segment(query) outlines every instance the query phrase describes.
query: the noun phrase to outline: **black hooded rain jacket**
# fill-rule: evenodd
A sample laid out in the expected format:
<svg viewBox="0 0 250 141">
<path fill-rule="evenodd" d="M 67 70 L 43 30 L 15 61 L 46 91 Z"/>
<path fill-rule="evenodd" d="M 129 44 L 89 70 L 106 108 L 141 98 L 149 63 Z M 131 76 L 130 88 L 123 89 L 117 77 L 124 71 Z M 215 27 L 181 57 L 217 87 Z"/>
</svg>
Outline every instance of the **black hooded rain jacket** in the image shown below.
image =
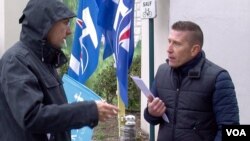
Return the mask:
<svg viewBox="0 0 250 141">
<path fill-rule="evenodd" d="M 30 0 L 24 10 L 19 22 L 22 24 L 22 29 L 19 41 L 10 48 L 2 57 L 0 63 L 0 84 L 1 88 L 0 95 L 0 141 L 70 141 L 71 139 L 70 130 L 86 126 L 88 126 L 92 128 L 98 124 L 98 112 L 97 107 L 94 101 L 89 101 L 67 104 L 67 101 L 64 90 L 62 86 L 62 82 L 57 73 L 56 68 L 68 61 L 62 51 L 54 48 L 46 42 L 46 37 L 48 32 L 54 23 L 62 19 L 75 17 L 75 14 L 70 11 L 63 3 L 58 0 Z"/>
</svg>

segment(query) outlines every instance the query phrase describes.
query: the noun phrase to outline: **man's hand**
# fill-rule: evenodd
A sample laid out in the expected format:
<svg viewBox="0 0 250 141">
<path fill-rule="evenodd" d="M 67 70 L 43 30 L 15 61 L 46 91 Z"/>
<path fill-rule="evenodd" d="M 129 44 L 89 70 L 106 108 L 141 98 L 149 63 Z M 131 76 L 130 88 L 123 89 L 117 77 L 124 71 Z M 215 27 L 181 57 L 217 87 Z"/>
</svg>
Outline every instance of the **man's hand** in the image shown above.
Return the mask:
<svg viewBox="0 0 250 141">
<path fill-rule="evenodd" d="M 110 118 L 111 118 L 117 115 L 119 110 L 118 109 L 116 106 L 106 103 L 108 102 L 100 101 L 96 101 L 97 106 L 98 110 L 99 120 L 103 122 Z"/>
<path fill-rule="evenodd" d="M 148 95 L 148 110 L 149 114 L 156 117 L 160 117 L 164 114 L 166 110 L 166 106 L 165 105 L 158 97 L 154 98 L 154 97 L 150 95 L 149 97 Z"/>
</svg>

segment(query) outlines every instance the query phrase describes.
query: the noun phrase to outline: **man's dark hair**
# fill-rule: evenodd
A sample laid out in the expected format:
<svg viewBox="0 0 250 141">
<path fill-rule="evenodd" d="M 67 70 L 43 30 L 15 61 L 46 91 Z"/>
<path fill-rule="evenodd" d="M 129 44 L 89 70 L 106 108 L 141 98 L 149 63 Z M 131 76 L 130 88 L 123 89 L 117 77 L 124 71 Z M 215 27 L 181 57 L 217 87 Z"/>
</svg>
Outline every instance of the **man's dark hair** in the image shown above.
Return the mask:
<svg viewBox="0 0 250 141">
<path fill-rule="evenodd" d="M 194 44 L 197 43 L 202 47 L 203 45 L 203 33 L 200 27 L 196 23 L 189 21 L 177 21 L 179 22 L 175 22 L 172 26 L 173 31 L 174 30 L 181 31 L 190 31 L 191 33 L 190 41 Z"/>
</svg>

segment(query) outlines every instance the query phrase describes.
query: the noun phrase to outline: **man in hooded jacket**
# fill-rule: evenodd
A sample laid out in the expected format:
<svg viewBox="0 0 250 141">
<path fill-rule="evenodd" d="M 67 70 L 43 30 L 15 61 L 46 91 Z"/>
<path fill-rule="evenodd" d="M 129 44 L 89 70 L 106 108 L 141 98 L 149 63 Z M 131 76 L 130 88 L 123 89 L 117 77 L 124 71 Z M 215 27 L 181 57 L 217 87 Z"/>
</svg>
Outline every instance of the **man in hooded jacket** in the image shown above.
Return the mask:
<svg viewBox="0 0 250 141">
<path fill-rule="evenodd" d="M 71 141 L 70 130 L 80 128 L 84 126 L 95 127 L 99 121 L 104 121 L 109 118 L 116 115 L 118 111 L 117 107 L 101 101 L 86 101 L 68 104 L 63 88 L 61 79 L 58 75 L 56 69 L 68 61 L 61 50 L 61 45 L 66 37 L 71 34 L 68 24 L 69 20 L 76 16 L 63 3 L 58 0 L 30 0 L 25 8 L 19 21 L 22 25 L 20 40 L 9 49 L 2 57 L 0 63 L 0 112 L 0 141 Z"/>
</svg>

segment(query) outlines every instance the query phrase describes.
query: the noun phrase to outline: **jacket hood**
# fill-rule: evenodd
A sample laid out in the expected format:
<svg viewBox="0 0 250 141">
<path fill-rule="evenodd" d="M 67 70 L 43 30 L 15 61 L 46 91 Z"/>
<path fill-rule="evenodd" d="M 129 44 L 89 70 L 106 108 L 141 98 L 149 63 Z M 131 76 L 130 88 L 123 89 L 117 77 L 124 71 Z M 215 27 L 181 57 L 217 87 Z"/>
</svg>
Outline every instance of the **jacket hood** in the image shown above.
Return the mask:
<svg viewBox="0 0 250 141">
<path fill-rule="evenodd" d="M 56 58 L 52 56 L 58 54 L 62 54 L 61 50 L 55 48 L 48 43 L 46 38 L 47 38 L 48 31 L 50 30 L 54 23 L 61 20 L 75 17 L 75 14 L 68 9 L 60 0 L 30 0 L 27 5 L 23 11 L 23 14 L 19 20 L 19 23 L 23 24 L 22 25 L 21 35 L 20 36 L 20 40 L 25 44 L 40 58 L 44 61 L 48 63 L 51 63 L 55 60 L 51 60 L 51 58 Z M 58 61 L 58 57 L 56 57 L 57 59 Z"/>
</svg>

